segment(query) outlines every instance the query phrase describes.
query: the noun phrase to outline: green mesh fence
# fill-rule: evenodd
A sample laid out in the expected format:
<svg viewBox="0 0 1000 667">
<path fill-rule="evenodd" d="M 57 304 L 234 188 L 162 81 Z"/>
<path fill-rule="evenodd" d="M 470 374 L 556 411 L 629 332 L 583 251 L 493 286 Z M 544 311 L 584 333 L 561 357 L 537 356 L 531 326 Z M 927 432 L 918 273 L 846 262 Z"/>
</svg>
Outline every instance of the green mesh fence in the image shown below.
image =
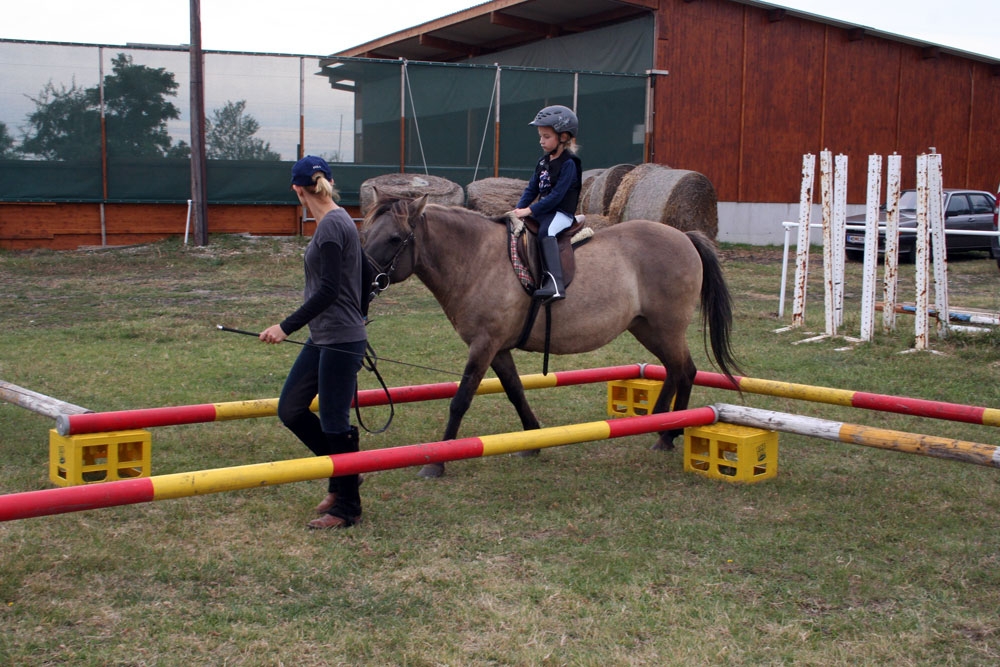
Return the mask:
<svg viewBox="0 0 1000 667">
<path fill-rule="evenodd" d="M 581 119 L 580 154 L 587 169 L 642 161 L 647 83 L 645 75 L 363 59 L 206 52 L 204 62 L 208 202 L 212 203 L 295 204 L 288 187 L 289 166 L 302 154 L 319 154 L 331 162 L 343 204 L 358 204 L 361 183 L 376 176 L 403 171 L 444 177 L 461 185 L 496 175 L 528 179 L 539 152 L 535 130 L 527 125 L 539 108 L 553 103 L 575 107 Z M 0 201 L 183 202 L 190 198 L 190 61 L 186 49 L 90 46 L 0 40 Z"/>
</svg>

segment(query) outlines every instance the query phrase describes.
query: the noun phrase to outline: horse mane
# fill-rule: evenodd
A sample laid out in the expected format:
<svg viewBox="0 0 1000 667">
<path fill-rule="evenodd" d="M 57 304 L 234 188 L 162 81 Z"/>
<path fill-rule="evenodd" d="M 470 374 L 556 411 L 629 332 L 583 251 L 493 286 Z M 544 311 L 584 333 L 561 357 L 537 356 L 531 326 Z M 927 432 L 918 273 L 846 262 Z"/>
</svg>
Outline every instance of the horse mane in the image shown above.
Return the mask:
<svg viewBox="0 0 1000 667">
<path fill-rule="evenodd" d="M 368 227 L 379 217 L 390 213 L 399 221 L 405 221 L 408 216 L 407 205 L 416 199 L 415 197 L 405 197 L 391 196 L 379 200 L 376 204 L 365 216 L 362 222 L 362 230 Z M 488 216 L 477 211 L 460 206 L 440 204 L 432 202 L 428 202 L 425 207 L 448 211 L 466 217 L 488 221 L 494 224 L 505 224 L 507 219 L 507 213 L 500 216 Z"/>
</svg>

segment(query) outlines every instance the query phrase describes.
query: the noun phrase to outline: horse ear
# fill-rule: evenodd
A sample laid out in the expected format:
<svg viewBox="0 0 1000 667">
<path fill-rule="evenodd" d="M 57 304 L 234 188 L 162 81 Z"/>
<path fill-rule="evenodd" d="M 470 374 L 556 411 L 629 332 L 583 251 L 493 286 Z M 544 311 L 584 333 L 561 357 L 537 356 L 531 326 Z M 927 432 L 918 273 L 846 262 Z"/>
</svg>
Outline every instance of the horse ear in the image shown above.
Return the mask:
<svg viewBox="0 0 1000 667">
<path fill-rule="evenodd" d="M 414 217 L 422 215 L 427 204 L 429 195 L 425 194 L 416 199 L 412 201 L 411 205 L 412 213 Z"/>
</svg>

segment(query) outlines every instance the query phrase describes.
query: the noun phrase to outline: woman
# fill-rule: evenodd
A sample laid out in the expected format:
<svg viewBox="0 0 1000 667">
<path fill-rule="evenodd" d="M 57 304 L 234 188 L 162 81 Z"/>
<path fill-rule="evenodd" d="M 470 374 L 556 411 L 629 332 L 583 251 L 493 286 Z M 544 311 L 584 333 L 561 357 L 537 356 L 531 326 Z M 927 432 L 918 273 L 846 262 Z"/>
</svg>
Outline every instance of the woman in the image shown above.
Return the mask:
<svg viewBox="0 0 1000 667">
<path fill-rule="evenodd" d="M 365 321 L 362 312 L 362 252 L 357 228 L 348 214 L 334 202 L 340 197 L 334 187 L 329 165 L 321 157 L 305 156 L 292 167 L 291 187 L 301 203 L 317 221 L 316 229 L 304 253 L 305 290 L 303 305 L 282 321 L 260 332 L 259 340 L 276 345 L 307 324 L 310 335 L 288 374 L 279 399 L 278 417 L 317 456 L 359 451 L 358 429 L 350 424 L 350 410 L 366 345 Z M 315 509 L 320 516 L 307 524 L 312 529 L 347 528 L 359 522 L 362 512 L 357 475 L 329 478 L 327 495 Z M 319 415 L 310 412 L 310 405 L 318 393 Z"/>
</svg>

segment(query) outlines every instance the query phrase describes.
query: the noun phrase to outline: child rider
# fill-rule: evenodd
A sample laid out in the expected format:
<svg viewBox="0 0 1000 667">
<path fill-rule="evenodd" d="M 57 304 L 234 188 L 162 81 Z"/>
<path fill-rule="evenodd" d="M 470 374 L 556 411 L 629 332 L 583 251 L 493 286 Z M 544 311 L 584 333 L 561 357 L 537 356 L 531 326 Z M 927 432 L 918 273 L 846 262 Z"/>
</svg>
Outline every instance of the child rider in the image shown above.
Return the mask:
<svg viewBox="0 0 1000 667">
<path fill-rule="evenodd" d="M 543 271 L 542 283 L 532 297 L 546 303 L 565 298 L 565 289 L 556 235 L 572 226 L 582 186 L 582 171 L 580 159 L 576 155 L 576 137 L 578 130 L 578 118 L 572 110 L 562 105 L 553 105 L 541 109 L 529 125 L 537 127 L 540 145 L 545 153 L 536 165 L 535 170 L 513 213 L 520 218 L 531 216 L 539 223 L 538 239 Z"/>
</svg>

